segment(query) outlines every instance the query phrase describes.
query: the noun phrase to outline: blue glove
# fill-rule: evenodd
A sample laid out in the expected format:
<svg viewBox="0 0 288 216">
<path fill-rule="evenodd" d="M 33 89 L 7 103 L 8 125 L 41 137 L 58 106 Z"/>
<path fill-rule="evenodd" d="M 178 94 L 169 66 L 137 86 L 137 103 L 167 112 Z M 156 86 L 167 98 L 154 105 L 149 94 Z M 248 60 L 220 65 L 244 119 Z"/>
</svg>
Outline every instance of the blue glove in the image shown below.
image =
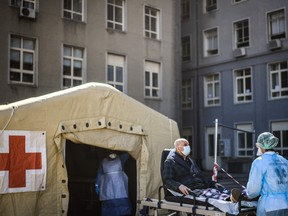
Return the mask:
<svg viewBox="0 0 288 216">
<path fill-rule="evenodd" d="M 97 195 L 99 195 L 100 189 L 98 184 L 95 184 L 95 191 Z"/>
</svg>

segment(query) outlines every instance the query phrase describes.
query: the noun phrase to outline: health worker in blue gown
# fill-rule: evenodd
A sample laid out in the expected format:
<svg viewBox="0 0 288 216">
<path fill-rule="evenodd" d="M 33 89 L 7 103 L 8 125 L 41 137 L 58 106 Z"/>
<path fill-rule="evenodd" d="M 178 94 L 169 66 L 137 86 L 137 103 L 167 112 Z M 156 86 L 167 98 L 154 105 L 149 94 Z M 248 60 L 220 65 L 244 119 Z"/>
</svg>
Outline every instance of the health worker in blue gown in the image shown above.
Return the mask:
<svg viewBox="0 0 288 216">
<path fill-rule="evenodd" d="M 283 157 L 276 153 L 273 149 L 277 146 L 279 139 L 272 134 L 268 132 L 264 132 L 258 136 L 256 145 L 258 149 L 257 155 L 261 155 L 253 161 L 251 168 L 247 185 L 247 189 L 246 193 L 249 198 L 254 198 L 260 195 L 258 202 L 257 209 L 257 216 L 288 216 L 288 161 Z"/>
<path fill-rule="evenodd" d="M 125 153 L 117 155 L 114 151 L 107 156 L 109 157 L 104 158 L 101 164 L 97 174 L 96 185 L 96 193 L 99 193 L 99 199 L 101 202 L 101 212 L 102 216 L 126 216 L 131 215 L 131 205 L 130 201 L 128 197 L 128 178 L 124 170 L 124 164 L 129 157 L 129 153 Z"/>
</svg>

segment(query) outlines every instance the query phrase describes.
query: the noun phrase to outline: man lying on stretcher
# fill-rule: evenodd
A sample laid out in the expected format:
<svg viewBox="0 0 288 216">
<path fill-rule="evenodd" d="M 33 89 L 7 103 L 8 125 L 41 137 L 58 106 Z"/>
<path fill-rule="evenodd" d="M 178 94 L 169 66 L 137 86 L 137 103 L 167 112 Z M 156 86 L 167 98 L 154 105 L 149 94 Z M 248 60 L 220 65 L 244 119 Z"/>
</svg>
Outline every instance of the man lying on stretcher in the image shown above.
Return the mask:
<svg viewBox="0 0 288 216">
<path fill-rule="evenodd" d="M 209 194 L 213 196 L 213 191 L 214 191 L 218 194 L 223 192 L 228 196 L 221 196 L 225 199 L 230 197 L 230 191 L 226 190 L 222 185 L 213 181 L 202 176 L 199 168 L 193 159 L 189 156 L 190 152 L 190 148 L 189 143 L 186 139 L 180 138 L 174 141 L 174 145 L 175 149 L 171 150 L 164 162 L 163 173 L 163 179 L 164 183 L 167 188 L 177 192 L 180 192 L 185 195 L 189 195 L 191 192 L 191 190 L 196 191 L 204 191 L 204 189 L 210 189 Z M 216 190 L 211 190 L 215 188 Z"/>
</svg>

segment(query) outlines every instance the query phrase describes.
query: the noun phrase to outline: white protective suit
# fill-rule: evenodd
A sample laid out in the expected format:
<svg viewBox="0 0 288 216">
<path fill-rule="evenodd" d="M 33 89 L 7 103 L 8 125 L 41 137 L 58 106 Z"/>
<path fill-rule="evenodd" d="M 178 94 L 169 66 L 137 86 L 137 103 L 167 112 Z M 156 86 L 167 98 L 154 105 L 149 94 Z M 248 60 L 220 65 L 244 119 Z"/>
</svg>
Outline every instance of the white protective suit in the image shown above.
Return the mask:
<svg viewBox="0 0 288 216">
<path fill-rule="evenodd" d="M 249 198 L 254 198 L 260 195 L 257 208 L 257 216 L 269 216 L 288 215 L 288 161 L 283 157 L 277 154 L 273 151 L 267 151 L 261 156 L 255 159 L 252 164 L 247 185 L 247 194 Z"/>
</svg>

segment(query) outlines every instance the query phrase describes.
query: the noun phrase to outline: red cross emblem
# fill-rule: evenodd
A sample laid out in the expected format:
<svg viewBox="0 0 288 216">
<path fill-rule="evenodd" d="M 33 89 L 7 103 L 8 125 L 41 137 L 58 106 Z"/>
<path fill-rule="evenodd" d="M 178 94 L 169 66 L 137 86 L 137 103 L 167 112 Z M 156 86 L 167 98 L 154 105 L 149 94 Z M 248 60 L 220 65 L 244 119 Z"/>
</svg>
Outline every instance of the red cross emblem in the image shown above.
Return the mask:
<svg viewBox="0 0 288 216">
<path fill-rule="evenodd" d="M 41 159 L 41 153 L 25 153 L 25 136 L 9 136 L 9 153 L 0 153 L 0 171 L 4 171 L 5 170 L 9 171 L 9 188 L 26 187 L 26 176 L 25 174 L 27 169 L 40 169 L 42 168 Z"/>
<path fill-rule="evenodd" d="M 46 177 L 46 147 L 45 139 L 42 137 L 44 133 L 24 131 L 5 131 L 1 137 L 0 135 L 0 183 L 2 182 L 2 185 L 0 184 L 0 193 L 29 191 L 33 191 L 41 189 L 45 189 Z M 1 143 L 3 147 L 1 149 Z"/>
</svg>

